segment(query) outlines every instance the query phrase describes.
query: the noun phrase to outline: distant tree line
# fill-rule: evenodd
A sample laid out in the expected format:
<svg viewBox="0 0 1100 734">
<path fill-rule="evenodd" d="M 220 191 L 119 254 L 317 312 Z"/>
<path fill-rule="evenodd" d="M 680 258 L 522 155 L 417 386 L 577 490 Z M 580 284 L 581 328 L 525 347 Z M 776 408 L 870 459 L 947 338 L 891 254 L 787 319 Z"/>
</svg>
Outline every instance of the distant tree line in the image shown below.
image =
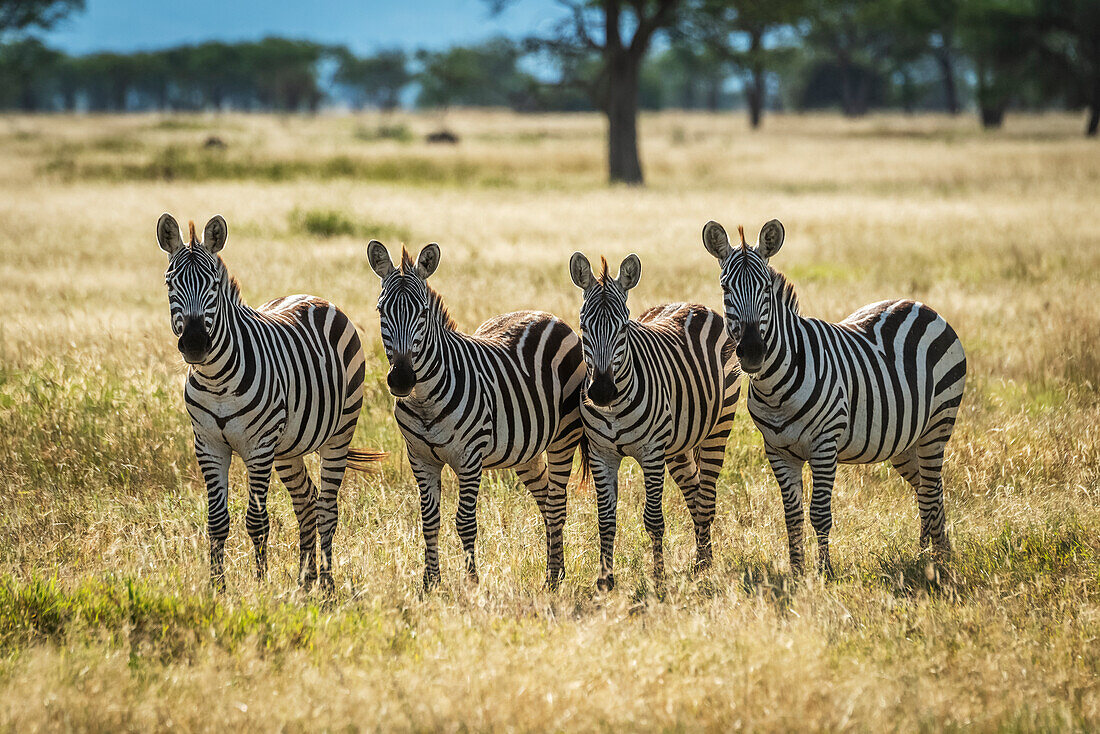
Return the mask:
<svg viewBox="0 0 1100 734">
<path fill-rule="evenodd" d="M 875 109 L 938 110 L 954 114 L 972 106 L 986 127 L 999 127 L 1007 109 L 1088 108 L 1087 135 L 1096 135 L 1100 124 L 1100 0 L 558 0 L 568 10 L 563 21 L 546 34 L 517 41 L 502 38 L 443 50 L 385 50 L 362 58 L 345 48 L 282 38 L 236 43 L 211 42 L 147 52 L 70 56 L 43 45 L 30 31 L 49 28 L 68 12 L 82 8 L 82 0 L 0 0 L 0 108 L 29 110 L 315 110 L 327 100 L 388 111 L 409 102 L 421 107 L 504 106 L 519 110 L 601 110 L 608 118 L 610 179 L 640 183 L 642 174 L 637 148 L 636 120 L 638 109 L 744 107 L 755 129 L 768 109 L 837 109 L 852 117 Z M 491 9 L 500 10 L 512 0 L 485 0 Z"/>
</svg>

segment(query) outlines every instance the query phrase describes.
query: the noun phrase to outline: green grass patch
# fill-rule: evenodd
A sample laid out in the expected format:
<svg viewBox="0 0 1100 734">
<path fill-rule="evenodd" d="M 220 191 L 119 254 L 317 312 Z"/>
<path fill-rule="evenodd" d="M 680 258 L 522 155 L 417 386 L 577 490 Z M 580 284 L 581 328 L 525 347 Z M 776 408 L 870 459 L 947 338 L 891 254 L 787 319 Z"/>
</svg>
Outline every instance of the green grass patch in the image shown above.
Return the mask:
<svg viewBox="0 0 1100 734">
<path fill-rule="evenodd" d="M 292 230 L 315 237 L 326 238 L 341 236 L 354 236 L 379 240 L 385 242 L 399 242 L 406 243 L 412 240 L 411 229 L 399 224 L 371 220 L 361 221 L 353 219 L 339 210 L 329 209 L 302 209 L 296 208 L 289 213 L 289 222 Z"/>
<path fill-rule="evenodd" d="M 374 142 L 388 140 L 404 143 L 412 142 L 415 137 L 410 128 L 404 124 L 399 123 L 395 124 L 381 124 L 375 127 L 359 126 L 354 133 L 355 139 L 365 142 Z"/>
<path fill-rule="evenodd" d="M 59 149 L 41 172 L 68 180 L 165 181 L 257 180 L 271 182 L 286 182 L 307 179 L 327 180 L 345 178 L 406 185 L 499 186 L 511 181 L 511 176 L 465 159 L 439 160 L 413 157 L 361 158 L 342 156 L 314 159 L 263 159 L 251 156 L 229 157 L 222 152 L 176 146 L 169 146 L 144 159 L 114 161 L 83 161 L 72 149 Z"/>
</svg>

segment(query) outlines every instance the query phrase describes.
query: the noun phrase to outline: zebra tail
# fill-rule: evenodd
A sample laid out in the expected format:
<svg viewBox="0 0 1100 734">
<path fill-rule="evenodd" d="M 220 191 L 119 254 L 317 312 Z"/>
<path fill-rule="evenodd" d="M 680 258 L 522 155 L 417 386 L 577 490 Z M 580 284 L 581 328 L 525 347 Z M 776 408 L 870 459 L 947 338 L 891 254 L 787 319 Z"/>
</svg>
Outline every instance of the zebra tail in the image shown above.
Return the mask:
<svg viewBox="0 0 1100 734">
<path fill-rule="evenodd" d="M 358 449 L 348 449 L 347 460 L 347 468 L 362 472 L 370 471 L 373 469 L 372 465 L 382 461 L 389 457 L 389 453 Z"/>
<path fill-rule="evenodd" d="M 591 457 L 590 448 L 587 435 L 582 433 L 578 446 L 581 464 L 581 474 L 579 486 L 583 486 L 589 483 L 592 477 L 591 466 Z"/>
</svg>

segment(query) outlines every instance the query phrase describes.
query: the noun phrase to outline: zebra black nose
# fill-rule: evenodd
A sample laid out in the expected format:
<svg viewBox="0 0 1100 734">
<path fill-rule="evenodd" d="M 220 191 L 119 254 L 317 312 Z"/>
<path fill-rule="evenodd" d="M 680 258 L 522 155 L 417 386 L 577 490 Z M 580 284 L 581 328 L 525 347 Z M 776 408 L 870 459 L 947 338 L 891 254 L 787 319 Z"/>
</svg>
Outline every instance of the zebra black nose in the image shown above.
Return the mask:
<svg viewBox="0 0 1100 734">
<path fill-rule="evenodd" d="M 589 399 L 598 406 L 602 407 L 606 407 L 615 399 L 617 392 L 615 384 L 610 371 L 597 373 L 588 386 L 586 391 Z"/>
<path fill-rule="evenodd" d="M 184 326 L 178 342 L 178 348 L 187 363 L 194 364 L 201 362 L 205 359 L 210 348 L 210 339 L 202 319 L 197 317 L 185 317 Z"/>
<path fill-rule="evenodd" d="M 416 385 L 416 377 L 411 364 L 411 360 L 407 358 L 395 358 L 392 362 L 390 371 L 387 376 L 387 384 L 392 394 L 397 397 L 407 397 Z"/>
<path fill-rule="evenodd" d="M 743 330 L 743 334 L 736 347 L 736 353 L 743 371 L 751 374 L 761 370 L 764 358 L 764 344 L 758 324 L 747 324 Z"/>
</svg>

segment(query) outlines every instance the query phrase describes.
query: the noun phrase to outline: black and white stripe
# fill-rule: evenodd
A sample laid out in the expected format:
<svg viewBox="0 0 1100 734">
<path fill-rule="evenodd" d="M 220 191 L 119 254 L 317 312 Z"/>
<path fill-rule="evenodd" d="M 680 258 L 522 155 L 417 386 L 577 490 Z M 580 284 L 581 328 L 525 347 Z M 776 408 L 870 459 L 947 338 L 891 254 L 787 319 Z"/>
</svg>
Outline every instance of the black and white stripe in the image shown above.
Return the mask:
<svg viewBox="0 0 1100 734">
<path fill-rule="evenodd" d="M 619 467 L 623 457 L 634 457 L 642 468 L 645 486 L 644 524 L 653 544 L 654 577 L 659 585 L 663 576 L 663 485 L 666 466 L 684 495 L 696 532 L 696 567 L 703 568 L 711 563 L 711 528 L 715 503 L 715 490 L 739 393 L 737 366 L 721 315 L 701 305 L 678 303 L 651 308 L 632 321 L 627 306 L 627 293 L 640 279 L 640 262 L 635 254 L 624 260 L 617 278 L 608 276 L 606 259 L 599 277 L 594 275 L 586 257 L 576 252 L 569 263 L 573 282 L 584 291 L 580 322 L 588 379 L 580 408 L 590 453 L 589 462 L 596 486 L 601 554 L 599 588 L 612 589 Z"/>
<path fill-rule="evenodd" d="M 319 574 L 322 587 L 332 587 L 332 541 L 337 525 L 337 497 L 346 467 L 358 468 L 385 455 L 349 449 L 361 406 L 364 358 L 356 328 L 338 308 L 319 298 L 301 295 L 278 299 L 255 309 L 248 307 L 218 253 L 226 242 L 227 228 L 223 217 L 215 216 L 205 227 L 203 242 L 196 241 L 194 223 L 190 224 L 190 243 L 184 243 L 176 220 L 166 213 L 157 222 L 158 243 L 170 256 L 166 276 L 172 325 L 181 353 L 190 366 L 184 399 L 193 424 L 196 455 L 207 486 L 211 576 L 216 587 L 224 588 L 224 545 L 229 532 L 228 475 L 232 453 L 242 457 L 250 479 L 246 527 L 255 548 L 258 578 L 265 576 L 269 522 L 266 499 L 273 467 L 291 494 L 300 534 L 300 583 L 307 588 Z M 321 465 L 319 489 L 312 483 L 303 461 L 304 454 L 319 452 Z"/>
<path fill-rule="evenodd" d="M 864 307 L 837 324 L 800 316 L 794 288 L 767 262 L 782 246 L 785 231 L 776 219 L 763 227 L 756 247 L 746 246 L 742 231 L 740 247 L 732 247 L 722 226 L 710 221 L 703 229 L 704 246 L 720 261 L 727 325 L 748 381 L 748 409 L 764 439 L 769 460 L 783 496 L 792 570 L 800 573 L 803 563 L 802 467 L 809 461 L 814 479 L 809 515 L 818 539 L 820 570 L 832 573 L 828 543 L 832 521 L 831 498 L 837 463 L 863 464 L 889 460 L 916 490 L 921 526 L 921 547 L 934 543 L 938 551 L 949 552 L 941 478 L 945 444 L 951 435 L 965 386 L 966 360 L 962 344 L 949 324 L 931 308 L 910 300 L 884 301 Z"/>
<path fill-rule="evenodd" d="M 396 399 L 394 413 L 406 442 L 411 467 L 419 487 L 423 530 L 426 544 L 424 582 L 429 587 L 440 581 L 438 543 L 442 467 L 449 465 L 458 476 L 459 491 L 456 521 L 470 580 L 477 581 L 475 550 L 477 529 L 476 506 L 482 472 L 486 469 L 513 469 L 535 498 L 546 525 L 547 583 L 555 587 L 565 570 L 562 531 L 566 516 L 566 489 L 575 452 L 582 434 L 578 404 L 583 371 L 580 340 L 568 325 L 548 313 L 529 311 L 510 313 L 486 321 L 471 336 L 458 331 L 437 293 L 425 281 L 439 266 L 439 245 L 426 245 L 415 262 L 406 251 L 396 268 L 384 246 L 373 240 L 367 248 L 371 267 L 382 280 L 378 304 L 382 340 L 391 368 L 386 380 Z"/>
</svg>

